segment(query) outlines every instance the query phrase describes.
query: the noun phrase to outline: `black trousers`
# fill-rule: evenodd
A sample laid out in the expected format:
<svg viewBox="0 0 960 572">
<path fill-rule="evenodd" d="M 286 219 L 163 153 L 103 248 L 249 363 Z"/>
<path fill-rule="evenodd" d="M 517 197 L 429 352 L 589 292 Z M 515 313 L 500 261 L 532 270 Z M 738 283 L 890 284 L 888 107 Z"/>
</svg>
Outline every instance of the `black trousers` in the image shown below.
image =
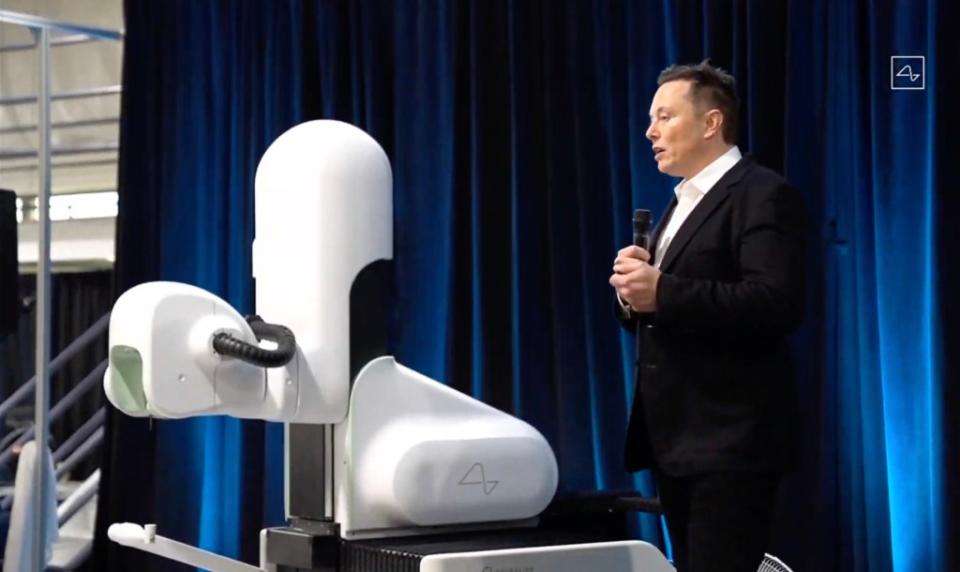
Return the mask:
<svg viewBox="0 0 960 572">
<path fill-rule="evenodd" d="M 656 476 L 660 498 L 673 548 L 674 562 L 679 572 L 756 572 L 766 551 L 778 486 L 782 476 L 778 473 L 763 473 L 735 472 L 676 477 L 657 472 Z"/>
</svg>

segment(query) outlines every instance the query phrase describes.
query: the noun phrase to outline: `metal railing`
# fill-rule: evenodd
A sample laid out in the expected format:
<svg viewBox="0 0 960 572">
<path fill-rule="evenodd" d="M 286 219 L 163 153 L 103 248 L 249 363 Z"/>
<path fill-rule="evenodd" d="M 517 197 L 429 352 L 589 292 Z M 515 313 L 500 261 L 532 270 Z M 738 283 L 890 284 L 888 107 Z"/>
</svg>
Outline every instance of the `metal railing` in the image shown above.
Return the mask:
<svg viewBox="0 0 960 572">
<path fill-rule="evenodd" d="M 91 40 L 122 41 L 122 32 L 66 23 L 0 9 L 0 22 L 19 25 L 28 28 L 33 34 L 39 68 L 36 101 L 38 108 L 37 118 L 38 148 L 38 240 L 36 344 L 35 409 L 34 429 L 37 443 L 44 447 L 47 442 L 50 407 L 49 401 L 50 367 L 51 286 L 50 257 L 51 229 L 49 215 L 49 201 L 51 190 L 51 117 L 50 52 L 55 40 L 53 34 L 76 36 L 82 35 Z M 37 471 L 32 507 L 44 507 L 49 475 L 43 470 Z M 43 510 L 34 510 L 33 534 L 36 539 L 42 538 L 49 524 Z M 43 542 L 33 542 L 33 562 L 45 562 L 45 550 Z"/>
<path fill-rule="evenodd" d="M 106 144 L 65 146 L 52 148 L 50 153 L 54 156 L 61 156 L 85 154 L 117 152 L 120 145 L 113 143 Z M 14 149 L 0 152 L 0 160 L 29 158 L 38 156 L 38 151 L 30 149 Z"/>
<path fill-rule="evenodd" d="M 83 168 L 110 165 L 116 164 L 116 158 L 110 158 L 104 159 L 98 158 L 90 160 L 61 161 L 51 166 L 59 168 Z M 26 164 L 24 165 L 16 165 L 6 166 L 2 169 L 5 173 L 29 171 L 37 170 L 38 166 L 34 164 Z"/>
<path fill-rule="evenodd" d="M 58 506 L 57 515 L 58 525 L 63 525 L 87 503 L 97 492 L 100 479 L 100 470 L 97 469 L 67 498 Z"/>
<path fill-rule="evenodd" d="M 91 389 L 99 386 L 107 367 L 107 360 L 105 360 L 96 367 L 79 383 L 75 386 L 49 411 L 48 422 L 56 421 L 73 405 Z M 22 433 L 16 440 L 0 453 L 0 468 L 11 460 L 18 448 L 33 438 L 35 434 L 35 427 L 31 427 Z"/>
<path fill-rule="evenodd" d="M 80 35 L 91 41 L 104 40 L 123 41 L 123 32 L 57 21 L 33 15 L 4 10 L 0 10 L 0 22 L 19 25 L 35 31 L 42 30 L 67 34 L 72 36 L 62 37 L 58 41 L 62 41 L 68 38 L 75 43 Z M 41 42 L 38 41 L 33 47 L 42 48 Z M 54 45 L 54 40 L 47 41 L 47 46 Z"/>
<path fill-rule="evenodd" d="M 56 474 L 58 479 L 88 457 L 102 441 L 106 408 L 102 407 L 86 421 L 53 452 L 53 462 L 58 464 Z M 47 423 L 56 421 L 93 388 L 99 387 L 108 363 L 106 358 L 67 392 L 48 412 Z M 94 340 L 105 330 L 108 323 L 109 313 L 101 318 L 70 344 L 50 363 L 51 372 L 58 370 L 72 357 Z M 0 467 L 4 466 L 12 460 L 22 446 L 35 437 L 35 426 L 27 429 L 21 433 L 11 442 L 5 439 L 0 456 Z M 0 405 L 0 417 L 7 414 L 12 408 L 24 399 L 35 386 L 36 376 L 24 384 Z M 13 495 L 0 499 L 0 510 L 9 510 L 13 502 Z"/>
<path fill-rule="evenodd" d="M 122 91 L 120 85 L 111 85 L 91 88 L 87 88 L 53 94 L 49 94 L 49 101 L 55 101 L 91 98 L 112 95 L 119 95 Z M 0 104 L 5 106 L 18 105 L 33 103 L 38 103 L 41 96 L 35 95 L 27 95 L 23 96 L 16 96 L 0 97 Z"/>
<path fill-rule="evenodd" d="M 93 127 L 109 125 L 114 125 L 119 123 L 119 117 L 105 117 L 103 118 L 68 120 L 51 123 L 51 129 L 63 129 Z M 0 135 L 19 133 L 26 133 L 38 130 L 38 124 L 26 124 L 9 127 L 0 127 Z"/>
<path fill-rule="evenodd" d="M 109 313 L 100 318 L 84 332 L 64 348 L 46 367 L 47 375 L 54 375 L 71 359 L 90 343 L 106 331 L 109 324 Z M 36 374 L 22 385 L 10 396 L 0 404 L 0 418 L 4 417 L 17 405 L 24 400 L 35 390 L 37 378 Z"/>
<path fill-rule="evenodd" d="M 55 47 L 68 46 L 99 41 L 95 38 L 92 38 L 85 34 L 75 34 L 77 35 L 63 36 L 51 39 L 50 46 Z M 29 43 L 11 44 L 0 46 L 0 53 L 7 53 L 19 51 L 28 51 L 38 48 L 37 42 L 27 42 Z"/>
<path fill-rule="evenodd" d="M 98 411 L 85 422 L 52 453 L 52 457 L 54 464 L 61 462 L 83 443 L 98 429 L 105 423 L 106 410 L 102 406 Z"/>
</svg>

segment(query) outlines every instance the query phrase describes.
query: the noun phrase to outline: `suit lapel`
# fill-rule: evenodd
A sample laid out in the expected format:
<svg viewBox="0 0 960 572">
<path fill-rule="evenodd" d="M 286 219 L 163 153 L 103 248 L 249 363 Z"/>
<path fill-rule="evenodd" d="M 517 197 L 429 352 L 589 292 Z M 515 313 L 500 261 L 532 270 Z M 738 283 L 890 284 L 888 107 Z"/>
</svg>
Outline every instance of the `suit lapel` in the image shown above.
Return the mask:
<svg viewBox="0 0 960 572">
<path fill-rule="evenodd" d="M 660 265 L 660 271 L 668 272 L 671 266 L 677 259 L 696 232 L 703 224 L 729 196 L 730 190 L 746 173 L 753 166 L 752 158 L 745 156 L 719 180 L 690 213 L 678 230 L 668 246 L 666 254 Z"/>
</svg>

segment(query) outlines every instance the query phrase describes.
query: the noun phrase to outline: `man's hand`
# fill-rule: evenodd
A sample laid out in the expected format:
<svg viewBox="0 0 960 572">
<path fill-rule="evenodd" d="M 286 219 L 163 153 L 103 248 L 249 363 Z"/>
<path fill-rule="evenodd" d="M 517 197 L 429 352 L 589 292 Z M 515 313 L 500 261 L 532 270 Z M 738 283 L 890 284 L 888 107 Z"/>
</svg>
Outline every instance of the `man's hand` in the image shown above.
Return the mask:
<svg viewBox="0 0 960 572">
<path fill-rule="evenodd" d="M 647 251 L 637 246 L 632 245 L 620 250 L 614 262 L 613 269 L 609 282 L 616 290 L 621 299 L 627 303 L 634 311 L 647 313 L 656 311 L 656 295 L 658 282 L 661 274 L 659 270 L 649 265 L 650 255 Z"/>
</svg>

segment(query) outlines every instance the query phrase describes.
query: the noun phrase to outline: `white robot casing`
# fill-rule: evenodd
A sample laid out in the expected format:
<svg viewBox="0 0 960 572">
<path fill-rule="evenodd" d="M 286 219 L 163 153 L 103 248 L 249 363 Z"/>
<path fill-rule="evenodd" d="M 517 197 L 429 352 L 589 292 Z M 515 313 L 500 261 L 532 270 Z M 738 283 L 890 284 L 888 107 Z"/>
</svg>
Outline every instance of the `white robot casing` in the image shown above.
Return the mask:
<svg viewBox="0 0 960 572">
<path fill-rule="evenodd" d="M 250 343 L 258 342 L 243 318 L 222 299 L 193 286 L 163 282 L 140 285 L 123 294 L 114 307 L 110 330 L 111 365 L 104 377 L 105 391 L 113 404 L 129 414 L 168 417 L 220 414 L 293 423 L 330 424 L 333 432 L 333 514 L 345 538 L 413 534 L 444 526 L 469 526 L 534 518 L 548 505 L 557 487 L 558 473 L 555 457 L 545 438 L 531 426 L 399 364 L 389 355 L 369 361 L 352 380 L 350 366 L 350 292 L 357 275 L 373 262 L 393 259 L 392 173 L 384 152 L 369 135 L 350 125 L 334 121 L 311 121 L 290 129 L 273 143 L 262 159 L 256 175 L 256 236 L 253 253 L 257 313 L 266 321 L 290 327 L 297 339 L 297 355 L 284 367 L 262 368 L 212 352 L 211 336 L 225 331 Z"/>
<path fill-rule="evenodd" d="M 268 380 L 263 369 L 235 359 L 225 359 L 214 351 L 211 343 L 213 334 L 225 332 L 254 345 L 257 341 L 250 327 L 234 308 L 213 294 L 191 285 L 169 282 L 153 282 L 140 285 L 122 294 L 115 304 L 110 321 L 109 366 L 104 377 L 105 393 L 112 404 L 129 415 L 180 418 L 202 415 L 223 414 L 246 418 L 274 419 L 292 416 L 297 403 L 294 378 L 284 367 Z"/>
<path fill-rule="evenodd" d="M 360 271 L 373 261 L 392 259 L 393 245 L 392 173 L 385 153 L 368 134 L 348 124 L 335 121 L 312 121 L 293 127 L 282 135 L 267 149 L 257 169 L 255 196 L 256 217 L 253 256 L 257 313 L 269 321 L 285 325 L 296 334 L 298 347 L 299 406 L 295 415 L 285 421 L 304 423 L 339 423 L 346 418 L 350 386 L 349 307 L 351 285 Z"/>
</svg>

